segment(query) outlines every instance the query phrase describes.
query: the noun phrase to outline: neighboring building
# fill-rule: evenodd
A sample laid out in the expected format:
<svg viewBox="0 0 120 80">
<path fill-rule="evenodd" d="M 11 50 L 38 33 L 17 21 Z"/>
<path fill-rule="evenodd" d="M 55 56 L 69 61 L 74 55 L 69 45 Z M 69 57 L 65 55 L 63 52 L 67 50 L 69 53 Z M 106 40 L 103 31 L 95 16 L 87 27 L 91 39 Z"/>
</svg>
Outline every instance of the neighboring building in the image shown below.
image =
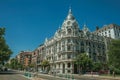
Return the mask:
<svg viewBox="0 0 120 80">
<path fill-rule="evenodd" d="M 22 58 L 21 54 L 18 54 L 16 57 L 16 58 L 19 64 L 20 63 L 21 63 L 22 60 L 20 59 Z"/>
<path fill-rule="evenodd" d="M 33 66 L 34 64 L 34 71 L 37 71 L 37 64 L 38 60 L 37 62 L 38 58 L 38 55 L 39 51 L 40 50 L 36 49 L 32 52 L 31 63 Z"/>
<path fill-rule="evenodd" d="M 106 49 L 105 53 L 109 52 L 108 51 L 108 47 L 112 39 L 120 39 L 120 26 L 115 24 L 108 24 L 110 25 L 105 25 L 101 28 L 99 30 L 99 27 L 96 27 L 96 31 L 92 32 L 95 34 L 100 36 L 104 36 L 105 38 L 105 42 L 104 40 Z M 108 61 L 108 55 L 106 55 L 107 59 Z"/>
<path fill-rule="evenodd" d="M 106 25 L 99 29 L 98 26 L 95 32 L 94 33 L 99 35 L 102 36 L 109 37 L 113 39 L 120 39 L 120 26 L 115 24 L 109 24 L 111 25 Z"/>
<path fill-rule="evenodd" d="M 31 57 L 32 53 L 29 51 L 22 51 L 17 55 L 16 59 L 17 57 L 18 62 L 22 64 L 26 67 L 28 67 L 29 64 L 30 66 L 31 62 Z"/>
<path fill-rule="evenodd" d="M 24 66 L 27 67 L 31 64 L 31 52 L 25 52 L 24 59 Z"/>
<path fill-rule="evenodd" d="M 43 44 L 41 45 L 36 49 L 38 49 L 38 53 L 37 64 L 38 71 L 41 71 L 42 69 L 41 61 L 42 62 L 44 60 L 45 56 L 45 48 Z"/>
<path fill-rule="evenodd" d="M 94 34 L 90 32 L 86 25 L 85 24 L 82 30 L 79 29 L 79 27 L 78 23 L 75 18 L 72 14 L 71 8 L 70 10 L 69 8 L 69 12 L 66 18 L 63 23 L 61 28 L 58 29 L 53 37 L 49 39 L 46 39 L 44 44 L 45 54 L 44 52 L 45 57 L 44 59 L 48 60 L 50 63 L 50 70 L 51 72 L 55 71 L 57 73 L 77 73 L 78 69 L 76 65 L 76 64 L 73 63 L 73 59 L 78 55 L 82 53 L 86 53 L 94 62 L 98 62 L 98 61 L 102 62 L 106 62 L 106 57 L 105 50 L 106 50 L 105 46 L 104 37 Z"/>
<path fill-rule="evenodd" d="M 34 66 L 34 71 L 41 71 L 42 69 L 41 63 L 43 60 L 45 56 L 44 49 L 44 45 L 43 44 L 41 45 L 32 52 L 31 64 L 35 65 Z"/>
</svg>

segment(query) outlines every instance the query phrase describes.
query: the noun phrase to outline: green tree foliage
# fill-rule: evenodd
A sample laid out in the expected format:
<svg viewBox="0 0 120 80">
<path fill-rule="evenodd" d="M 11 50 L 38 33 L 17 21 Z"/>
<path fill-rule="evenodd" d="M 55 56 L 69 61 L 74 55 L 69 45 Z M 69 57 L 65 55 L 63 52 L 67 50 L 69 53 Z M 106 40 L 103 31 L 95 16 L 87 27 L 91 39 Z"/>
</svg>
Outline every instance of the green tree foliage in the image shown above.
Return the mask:
<svg viewBox="0 0 120 80">
<path fill-rule="evenodd" d="M 48 68 L 50 64 L 49 61 L 45 60 L 43 60 L 41 64 L 43 67 L 43 69 L 44 71 L 47 66 Z"/>
<path fill-rule="evenodd" d="M 94 62 L 93 65 L 93 66 L 92 70 L 95 71 L 100 71 L 103 67 L 102 63 L 98 62 Z"/>
<path fill-rule="evenodd" d="M 45 60 L 44 59 L 41 65 L 45 67 L 48 66 L 49 66 L 49 61 Z"/>
<path fill-rule="evenodd" d="M 109 46 L 108 58 L 108 62 L 111 69 L 120 71 L 120 40 L 112 40 L 110 45 Z"/>
<path fill-rule="evenodd" d="M 17 63 L 18 65 L 17 59 L 13 58 L 14 59 L 11 59 L 10 63 L 11 61 L 10 66 L 12 69 L 17 69 Z"/>
<path fill-rule="evenodd" d="M 75 64 L 77 64 L 79 69 L 79 74 L 82 70 L 83 73 L 83 71 L 87 71 L 91 70 L 93 62 L 92 61 L 88 56 L 89 55 L 84 54 L 86 53 L 82 53 L 78 55 L 77 56 L 75 59 Z"/>
<path fill-rule="evenodd" d="M 29 64 L 30 69 L 31 68 L 33 68 L 37 65 L 34 63 L 33 63 Z"/>
<path fill-rule="evenodd" d="M 21 69 L 22 70 L 23 69 L 23 65 L 18 62 L 16 58 L 12 58 L 10 62 L 12 63 L 9 64 L 9 68 L 16 69 Z M 8 64 L 7 63 L 7 65 L 8 65 Z"/>
<path fill-rule="evenodd" d="M 5 62 L 9 59 L 11 54 L 12 54 L 12 52 L 8 45 L 7 45 L 4 37 L 5 33 L 5 28 L 0 28 L 0 64 L 4 64 L 4 62 Z"/>
</svg>

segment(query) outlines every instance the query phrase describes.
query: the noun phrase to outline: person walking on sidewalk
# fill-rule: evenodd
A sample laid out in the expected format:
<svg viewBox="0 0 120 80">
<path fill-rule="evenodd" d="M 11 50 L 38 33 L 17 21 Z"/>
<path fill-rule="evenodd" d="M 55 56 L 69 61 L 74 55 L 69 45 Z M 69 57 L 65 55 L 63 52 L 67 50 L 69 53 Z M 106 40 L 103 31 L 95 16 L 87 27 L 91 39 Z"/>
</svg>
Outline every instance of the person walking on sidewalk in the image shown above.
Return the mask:
<svg viewBox="0 0 120 80">
<path fill-rule="evenodd" d="M 115 71 L 113 71 L 113 77 L 115 77 Z"/>
</svg>

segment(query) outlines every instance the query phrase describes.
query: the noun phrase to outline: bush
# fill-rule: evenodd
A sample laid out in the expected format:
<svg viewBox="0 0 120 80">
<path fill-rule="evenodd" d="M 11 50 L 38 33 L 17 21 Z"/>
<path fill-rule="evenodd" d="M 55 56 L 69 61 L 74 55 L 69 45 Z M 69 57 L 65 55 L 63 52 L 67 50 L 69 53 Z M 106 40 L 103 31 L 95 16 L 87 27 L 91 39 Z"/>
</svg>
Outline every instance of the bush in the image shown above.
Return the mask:
<svg viewBox="0 0 120 80">
<path fill-rule="evenodd" d="M 114 70 L 116 74 L 120 74 L 120 70 L 116 68 Z"/>
<path fill-rule="evenodd" d="M 120 69 L 116 68 L 112 66 L 110 66 L 110 74 L 111 72 L 111 75 L 114 70 L 115 74 L 120 74 Z"/>
</svg>

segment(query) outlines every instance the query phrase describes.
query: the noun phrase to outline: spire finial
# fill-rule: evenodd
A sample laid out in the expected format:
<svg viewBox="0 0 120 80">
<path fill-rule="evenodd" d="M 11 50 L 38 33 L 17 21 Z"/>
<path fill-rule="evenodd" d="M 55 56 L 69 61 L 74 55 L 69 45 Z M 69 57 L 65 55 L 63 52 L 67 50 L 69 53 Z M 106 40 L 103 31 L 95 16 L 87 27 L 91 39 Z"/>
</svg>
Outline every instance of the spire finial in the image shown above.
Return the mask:
<svg viewBox="0 0 120 80">
<path fill-rule="evenodd" d="M 70 4 L 69 9 L 69 13 L 72 13 L 71 6 Z"/>
<path fill-rule="evenodd" d="M 59 25 L 59 30 L 61 27 L 59 23 Z"/>
<path fill-rule="evenodd" d="M 86 21 L 84 21 L 84 27 L 86 27 Z"/>
</svg>

